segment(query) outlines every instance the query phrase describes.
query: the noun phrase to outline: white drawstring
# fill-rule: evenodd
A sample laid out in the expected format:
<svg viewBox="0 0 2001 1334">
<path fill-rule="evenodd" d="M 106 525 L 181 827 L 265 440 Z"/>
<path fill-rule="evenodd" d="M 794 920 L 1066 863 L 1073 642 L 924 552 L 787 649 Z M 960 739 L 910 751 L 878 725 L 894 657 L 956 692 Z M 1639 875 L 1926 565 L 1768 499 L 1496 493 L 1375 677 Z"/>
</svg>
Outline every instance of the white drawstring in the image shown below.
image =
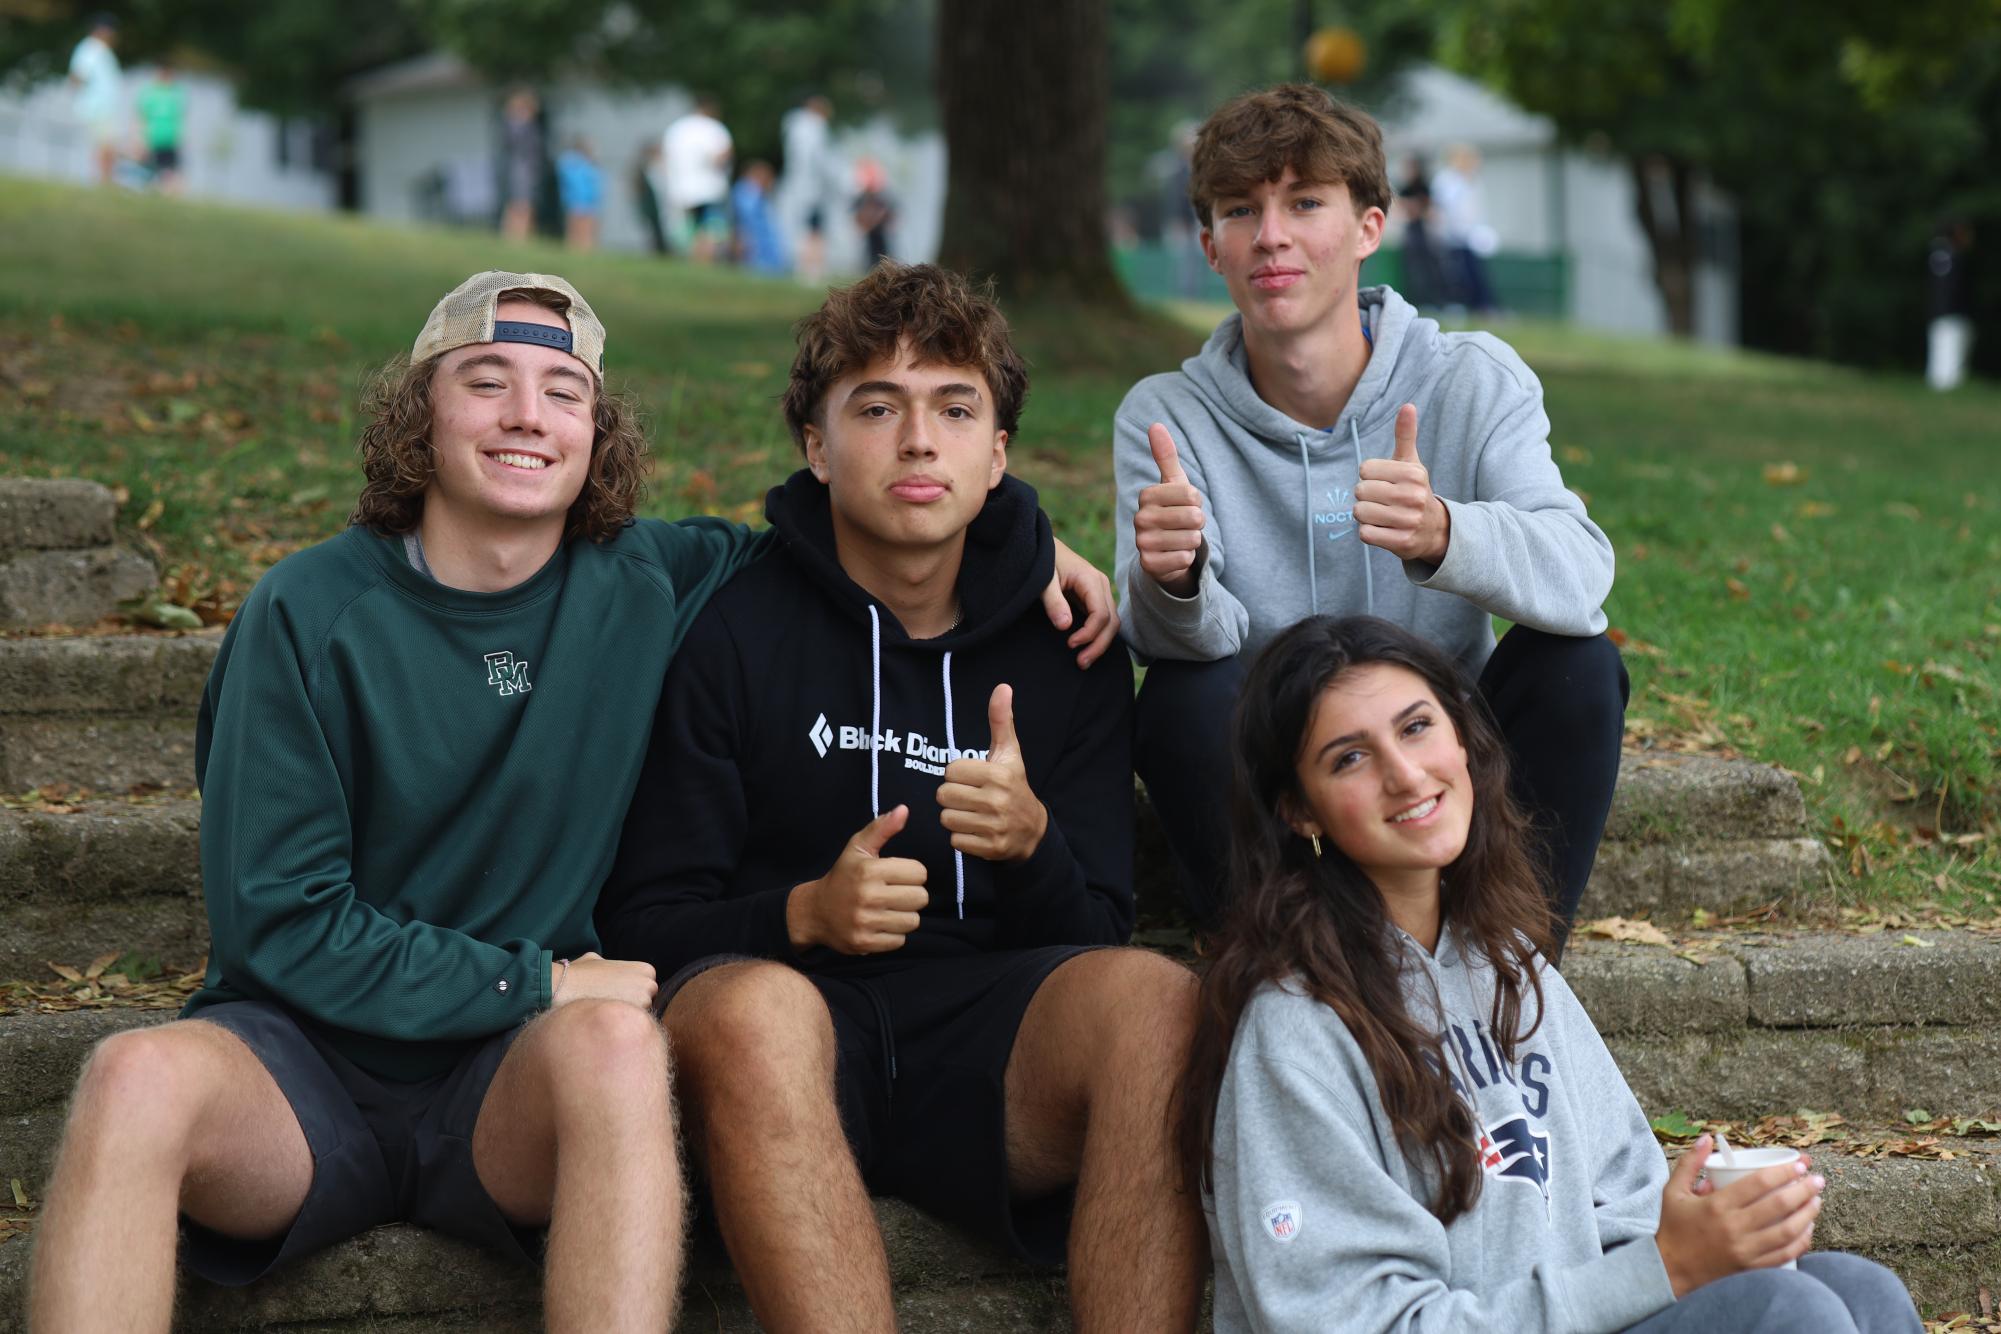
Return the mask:
<svg viewBox="0 0 2001 1334">
<path fill-rule="evenodd" d="M 945 722 L 948 763 L 958 758 L 953 717 L 952 681 L 950 672 L 952 652 L 948 649 L 943 656 L 942 674 L 943 678 Z M 955 871 L 957 916 L 962 920 L 964 916 L 965 878 L 963 855 L 961 851 L 954 847 L 953 858 Z"/>
<path fill-rule="evenodd" d="M 870 739 L 871 769 L 870 776 L 871 783 L 870 800 L 871 820 L 880 817 L 878 761 L 879 739 L 881 727 L 880 622 L 877 608 L 872 604 L 868 608 L 871 624 L 872 686 L 872 705 Z"/>
<path fill-rule="evenodd" d="M 1310 614 L 1318 614 L 1317 575 L 1317 548 L 1315 540 L 1315 532 L 1310 458 L 1305 436 L 1301 434 L 1295 437 L 1300 449 L 1304 479 L 1304 513 L 1306 542 L 1309 558 L 1309 574 L 1311 599 Z"/>
</svg>

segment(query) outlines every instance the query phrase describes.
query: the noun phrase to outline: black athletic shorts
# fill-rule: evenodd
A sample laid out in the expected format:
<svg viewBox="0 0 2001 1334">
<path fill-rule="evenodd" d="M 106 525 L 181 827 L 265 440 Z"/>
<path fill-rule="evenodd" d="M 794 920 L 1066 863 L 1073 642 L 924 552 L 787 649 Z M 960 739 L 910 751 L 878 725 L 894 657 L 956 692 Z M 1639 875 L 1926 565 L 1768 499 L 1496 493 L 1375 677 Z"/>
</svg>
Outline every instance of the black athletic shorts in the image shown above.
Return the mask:
<svg viewBox="0 0 2001 1334">
<path fill-rule="evenodd" d="M 150 148 L 149 155 L 149 165 L 155 172 L 176 171 L 180 168 L 178 147 L 172 146 Z"/>
<path fill-rule="evenodd" d="M 1091 947 L 1054 947 L 885 963 L 865 976 L 807 974 L 829 1006 L 837 1042 L 837 1096 L 846 1136 L 870 1193 L 896 1197 L 1038 1264 L 1063 1262 L 1074 1193 L 1070 1188 L 1030 1200 L 1016 1200 L 1009 1191 L 1005 1120 L 1005 1074 L 1022 1018 L 1039 987 L 1057 967 Z M 718 955 L 689 964 L 662 987 L 661 1009 L 687 981 L 714 966 L 746 961 L 744 956 Z"/>
<path fill-rule="evenodd" d="M 280 1237 L 253 1241 L 230 1238 L 184 1218 L 183 1261 L 194 1274 L 226 1287 L 248 1284 L 277 1267 L 387 1222 L 409 1221 L 468 1240 L 528 1264 L 540 1260 L 542 1230 L 511 1225 L 477 1179 L 472 1156 L 472 1135 L 487 1088 L 520 1027 L 471 1044 L 452 1070 L 411 1084 L 375 1077 L 346 1059 L 312 1026 L 277 1003 L 241 1000 L 208 1007 L 193 1018 L 221 1026 L 244 1041 L 276 1080 L 303 1129 L 314 1161 L 314 1179 L 298 1215 Z"/>
</svg>

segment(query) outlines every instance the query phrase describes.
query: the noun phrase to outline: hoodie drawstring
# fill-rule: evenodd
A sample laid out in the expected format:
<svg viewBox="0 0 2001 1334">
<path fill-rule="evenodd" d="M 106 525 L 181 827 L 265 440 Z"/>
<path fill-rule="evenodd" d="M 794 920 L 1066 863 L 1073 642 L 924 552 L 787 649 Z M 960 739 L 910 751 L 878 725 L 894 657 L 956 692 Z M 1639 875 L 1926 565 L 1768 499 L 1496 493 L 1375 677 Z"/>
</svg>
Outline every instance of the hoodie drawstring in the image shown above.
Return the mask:
<svg viewBox="0 0 2001 1334">
<path fill-rule="evenodd" d="M 1313 494 L 1310 458 L 1306 438 L 1302 433 L 1296 436 L 1301 455 L 1304 478 L 1304 513 L 1306 544 L 1309 557 L 1309 574 L 1311 603 L 1309 614 L 1318 614 L 1317 573 L 1317 546 L 1315 540 L 1313 513 Z"/>
<path fill-rule="evenodd" d="M 871 625 L 871 660 L 870 807 L 872 819 L 880 817 L 879 757 L 881 725 L 881 634 L 878 608 L 871 604 L 868 608 Z M 943 677 L 945 726 L 948 756 L 957 758 L 950 668 L 953 654 L 948 649 L 943 656 L 942 673 Z M 955 848 L 953 852 L 956 886 L 956 908 L 959 919 L 964 919 L 965 875 L 963 853 Z"/>
<path fill-rule="evenodd" d="M 881 727 L 881 666 L 880 623 L 878 609 L 871 604 L 868 608 L 871 626 L 872 701 L 870 739 L 870 808 L 872 820 L 880 817 L 878 752 Z"/>
<path fill-rule="evenodd" d="M 942 673 L 943 679 L 945 722 L 948 761 L 958 758 L 953 718 L 952 680 L 950 670 L 953 653 L 948 649 L 943 656 Z M 963 855 L 961 851 L 954 847 L 953 858 L 955 872 L 957 917 L 964 920 L 965 877 Z"/>
</svg>

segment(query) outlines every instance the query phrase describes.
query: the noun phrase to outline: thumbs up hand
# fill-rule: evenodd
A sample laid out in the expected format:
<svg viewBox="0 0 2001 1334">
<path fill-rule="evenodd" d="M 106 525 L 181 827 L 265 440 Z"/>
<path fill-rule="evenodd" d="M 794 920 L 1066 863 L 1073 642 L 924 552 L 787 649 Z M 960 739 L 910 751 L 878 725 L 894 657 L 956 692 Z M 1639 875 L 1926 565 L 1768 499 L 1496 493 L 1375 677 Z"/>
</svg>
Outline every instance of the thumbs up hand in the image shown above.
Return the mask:
<svg viewBox="0 0 2001 1334">
<path fill-rule="evenodd" d="M 900 805 L 875 818 L 851 839 L 825 877 L 796 886 L 787 898 L 786 912 L 788 934 L 795 951 L 822 944 L 849 955 L 900 949 L 906 936 L 920 927 L 920 911 L 928 902 L 925 865 L 918 860 L 882 856 L 885 845 L 908 823 L 909 807 Z"/>
<path fill-rule="evenodd" d="M 1443 561 L 1450 538 L 1450 518 L 1442 501 L 1434 494 L 1417 449 L 1417 408 L 1407 403 L 1398 411 L 1394 452 L 1389 459 L 1370 458 L 1361 462 L 1354 496 L 1353 515 L 1360 541 L 1387 550 L 1403 559 L 1435 564 Z"/>
<path fill-rule="evenodd" d="M 1175 597 L 1188 597 L 1194 593 L 1198 579 L 1197 562 L 1202 550 L 1205 518 L 1200 494 L 1187 479 L 1179 461 L 1175 444 L 1166 426 L 1156 423 L 1149 429 L 1148 440 L 1162 482 L 1141 490 L 1134 518 L 1135 539 L 1141 569 Z"/>
<path fill-rule="evenodd" d="M 951 845 L 959 851 L 991 861 L 1018 861 L 1027 859 L 1039 845 L 1048 827 L 1048 812 L 1029 787 L 1013 718 L 1011 685 L 997 685 L 988 703 L 991 741 L 986 760 L 965 757 L 949 764 L 937 793 L 943 826 L 951 833 Z"/>
</svg>

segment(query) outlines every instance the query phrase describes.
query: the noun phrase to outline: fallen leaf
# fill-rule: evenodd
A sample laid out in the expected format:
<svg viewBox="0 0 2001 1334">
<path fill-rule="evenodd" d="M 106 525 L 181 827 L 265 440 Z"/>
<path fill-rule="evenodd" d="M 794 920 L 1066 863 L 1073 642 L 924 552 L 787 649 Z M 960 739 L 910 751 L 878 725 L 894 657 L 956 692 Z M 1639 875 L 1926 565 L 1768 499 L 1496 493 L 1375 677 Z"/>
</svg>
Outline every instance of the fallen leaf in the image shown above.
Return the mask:
<svg viewBox="0 0 2001 1334">
<path fill-rule="evenodd" d="M 1787 461 L 1765 465 L 1763 469 L 1763 479 L 1768 485 L 1779 486 L 1797 485 L 1807 479 L 1807 473 L 1794 462 Z"/>
<path fill-rule="evenodd" d="M 13 1177 L 10 1181 L 11 1193 L 15 1206 L 21 1208 L 32 1208 L 32 1202 L 25 1190 L 20 1179 Z"/>
<path fill-rule="evenodd" d="M 1613 916 L 1582 923 L 1576 929 L 1586 936 L 1632 943 L 1669 947 L 1673 944 L 1664 931 L 1650 922 Z"/>
<path fill-rule="evenodd" d="M 1900 939 L 1900 945 L 1922 948 L 1934 948 L 1934 942 L 1927 941 L 1915 935 L 1907 934 Z"/>
<path fill-rule="evenodd" d="M 1725 580 L 1726 587 L 1733 599 L 1738 600 L 1747 600 L 1750 596 L 1750 590 L 1742 581 L 1734 577 L 1730 577 Z"/>
</svg>

